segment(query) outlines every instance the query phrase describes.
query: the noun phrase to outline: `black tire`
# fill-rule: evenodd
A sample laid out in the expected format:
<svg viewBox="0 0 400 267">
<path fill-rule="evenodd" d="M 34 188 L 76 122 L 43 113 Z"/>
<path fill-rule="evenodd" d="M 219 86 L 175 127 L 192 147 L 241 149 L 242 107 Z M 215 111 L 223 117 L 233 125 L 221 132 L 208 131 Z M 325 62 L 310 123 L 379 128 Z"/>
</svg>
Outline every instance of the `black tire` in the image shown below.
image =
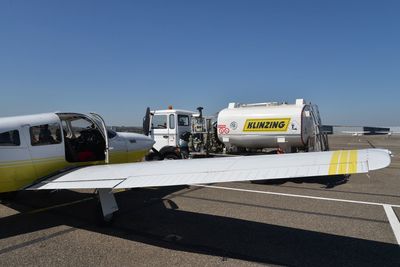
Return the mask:
<svg viewBox="0 0 400 267">
<path fill-rule="evenodd" d="M 165 155 L 164 154 L 164 159 L 169 160 L 176 160 L 181 158 L 177 155 L 173 153 L 169 153 Z"/>
</svg>

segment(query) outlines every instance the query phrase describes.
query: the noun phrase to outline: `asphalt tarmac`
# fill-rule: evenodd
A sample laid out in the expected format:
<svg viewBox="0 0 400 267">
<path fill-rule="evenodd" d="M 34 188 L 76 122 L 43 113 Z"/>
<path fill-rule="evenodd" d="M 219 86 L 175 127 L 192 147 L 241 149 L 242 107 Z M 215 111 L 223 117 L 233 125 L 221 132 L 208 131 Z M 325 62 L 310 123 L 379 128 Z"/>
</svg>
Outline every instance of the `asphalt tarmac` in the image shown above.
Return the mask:
<svg viewBox="0 0 400 267">
<path fill-rule="evenodd" d="M 215 184 L 208 187 L 197 186 L 137 189 L 117 193 L 116 198 L 120 208 L 112 226 L 103 226 L 98 223 L 98 203 L 91 191 L 20 192 L 15 200 L 0 204 L 0 266 L 203 266 L 244 266 L 267 265 L 302 266 L 400 266 L 400 152 L 400 136 L 330 136 L 331 149 L 377 147 L 390 149 L 394 155 L 391 166 L 385 169 L 361 175 L 353 175 L 347 179 L 341 176 L 289 181 L 283 180 L 265 183 L 252 183 L 248 182 Z"/>
</svg>

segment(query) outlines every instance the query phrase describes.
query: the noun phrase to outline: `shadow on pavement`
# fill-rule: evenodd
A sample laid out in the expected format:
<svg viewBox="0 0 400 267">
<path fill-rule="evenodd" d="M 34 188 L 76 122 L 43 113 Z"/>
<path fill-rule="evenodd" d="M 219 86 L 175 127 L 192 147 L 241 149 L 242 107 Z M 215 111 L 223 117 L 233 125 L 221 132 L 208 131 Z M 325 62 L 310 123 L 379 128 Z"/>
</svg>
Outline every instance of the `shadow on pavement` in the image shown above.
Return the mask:
<svg viewBox="0 0 400 267">
<path fill-rule="evenodd" d="M 68 225 L 73 228 L 55 233 L 11 247 L 0 249 L 0 255 L 60 235 L 73 231 L 77 228 L 100 233 L 125 239 L 179 251 L 184 251 L 270 264 L 297 266 L 390 266 L 400 265 L 400 253 L 397 245 L 280 226 L 226 217 L 182 211 L 172 200 L 165 198 L 170 194 L 177 196 L 184 187 L 169 187 L 157 189 L 138 189 L 122 192 L 115 195 L 120 206 L 120 211 L 112 227 L 99 227 L 96 222 L 97 206 L 97 201 L 92 194 L 79 193 L 71 191 L 61 191 L 51 194 L 44 192 L 22 192 L 14 202 L 6 205 L 23 213 L 0 219 L 0 239 L 6 238 L 62 225 Z M 72 205 L 45 210 L 49 207 L 72 201 L 77 202 Z"/>
<path fill-rule="evenodd" d="M 333 175 L 331 176 L 320 176 L 303 178 L 287 179 L 262 180 L 256 181 L 252 181 L 252 183 L 257 184 L 277 185 L 281 185 L 287 183 L 287 182 L 302 183 L 309 183 L 320 184 L 324 186 L 324 188 L 329 189 L 336 187 L 336 186 L 344 184 L 348 182 L 349 176 L 345 175 Z"/>
</svg>

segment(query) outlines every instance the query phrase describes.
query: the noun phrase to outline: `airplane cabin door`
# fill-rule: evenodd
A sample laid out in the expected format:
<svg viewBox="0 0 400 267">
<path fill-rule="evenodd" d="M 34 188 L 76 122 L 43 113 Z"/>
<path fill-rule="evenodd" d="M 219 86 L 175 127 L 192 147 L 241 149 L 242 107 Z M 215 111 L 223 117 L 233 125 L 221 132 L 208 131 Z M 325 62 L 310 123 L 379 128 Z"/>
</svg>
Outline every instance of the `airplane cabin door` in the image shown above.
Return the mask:
<svg viewBox="0 0 400 267">
<path fill-rule="evenodd" d="M 66 167 L 68 164 L 65 159 L 65 150 L 61 132 L 61 126 L 59 121 L 55 121 L 53 122 L 29 125 L 25 125 L 23 128 L 27 139 L 26 141 L 29 149 L 37 177 L 42 177 Z"/>
<path fill-rule="evenodd" d="M 8 192 L 17 190 L 24 186 L 32 181 L 32 178 L 35 174 L 35 170 L 31 161 L 23 128 L 19 127 L 14 127 L 3 127 L 0 131 L 0 192 Z"/>
</svg>

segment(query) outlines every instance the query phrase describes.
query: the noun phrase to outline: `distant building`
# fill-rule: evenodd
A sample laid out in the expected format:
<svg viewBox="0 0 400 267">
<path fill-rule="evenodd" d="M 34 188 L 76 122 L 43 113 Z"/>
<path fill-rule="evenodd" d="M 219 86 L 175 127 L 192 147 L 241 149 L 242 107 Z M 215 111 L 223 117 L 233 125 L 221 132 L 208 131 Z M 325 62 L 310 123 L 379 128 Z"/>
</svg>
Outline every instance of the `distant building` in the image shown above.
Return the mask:
<svg viewBox="0 0 400 267">
<path fill-rule="evenodd" d="M 322 131 L 328 134 L 338 135 L 342 135 L 354 133 L 359 133 L 363 135 L 381 135 L 386 134 L 390 132 L 398 132 L 400 129 L 400 127 L 385 127 L 363 126 L 351 126 L 331 125 L 323 125 L 322 127 Z"/>
<path fill-rule="evenodd" d="M 390 132 L 390 128 L 374 127 L 363 127 L 365 132 L 366 132 L 365 135 L 384 135 L 389 133 Z"/>
<path fill-rule="evenodd" d="M 322 129 L 321 129 L 323 133 L 329 134 L 327 135 L 333 134 L 333 126 L 327 125 L 322 125 Z"/>
</svg>

